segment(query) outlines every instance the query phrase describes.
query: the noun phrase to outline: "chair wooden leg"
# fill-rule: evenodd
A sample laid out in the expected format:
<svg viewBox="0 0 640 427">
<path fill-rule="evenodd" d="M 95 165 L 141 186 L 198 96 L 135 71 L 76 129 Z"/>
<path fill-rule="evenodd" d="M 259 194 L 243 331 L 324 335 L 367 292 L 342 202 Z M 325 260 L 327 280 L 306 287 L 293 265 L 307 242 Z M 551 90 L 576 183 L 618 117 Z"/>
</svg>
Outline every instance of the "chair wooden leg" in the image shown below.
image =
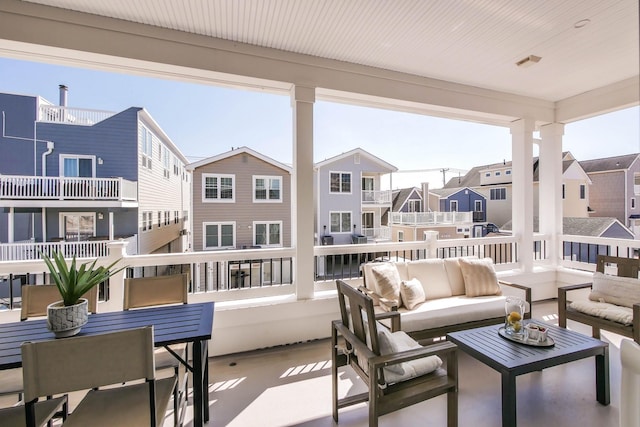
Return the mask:
<svg viewBox="0 0 640 427">
<path fill-rule="evenodd" d="M 338 422 L 338 376 L 337 337 L 337 333 L 336 329 L 332 325 L 332 336 L 331 340 L 332 352 L 332 366 L 331 370 L 332 374 L 332 410 L 333 418 L 336 423 Z"/>
<path fill-rule="evenodd" d="M 592 326 L 592 337 L 597 339 L 601 339 L 600 328 L 594 326 L 593 328 Z"/>
<path fill-rule="evenodd" d="M 369 400 L 368 404 L 369 410 L 369 427 L 378 427 L 378 422 L 377 403 L 376 405 L 377 399 L 375 394 L 377 385 L 374 381 L 369 387 Z"/>
<path fill-rule="evenodd" d="M 458 427 L 458 391 L 447 392 L 447 427 Z"/>
</svg>

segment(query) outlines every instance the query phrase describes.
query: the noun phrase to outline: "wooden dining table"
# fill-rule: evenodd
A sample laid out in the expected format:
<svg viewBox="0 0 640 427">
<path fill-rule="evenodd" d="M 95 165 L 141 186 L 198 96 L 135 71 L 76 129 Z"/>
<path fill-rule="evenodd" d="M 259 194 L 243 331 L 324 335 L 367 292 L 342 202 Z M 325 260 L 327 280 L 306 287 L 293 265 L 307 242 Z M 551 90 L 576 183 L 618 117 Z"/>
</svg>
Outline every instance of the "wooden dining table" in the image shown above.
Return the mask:
<svg viewBox="0 0 640 427">
<path fill-rule="evenodd" d="M 193 425 L 198 427 L 209 421 L 208 386 L 209 382 L 208 363 L 208 342 L 211 338 L 213 322 L 214 302 L 199 303 L 146 308 L 133 310 L 91 314 L 87 324 L 83 326 L 79 336 L 112 332 L 151 325 L 154 327 L 154 346 L 159 347 L 180 343 L 191 343 L 193 347 L 193 357 L 191 362 L 180 359 L 192 376 L 193 391 L 194 420 Z M 0 324 L 0 370 L 22 367 L 21 344 L 26 341 L 38 341 L 55 339 L 54 334 L 47 329 L 46 319 Z"/>
</svg>

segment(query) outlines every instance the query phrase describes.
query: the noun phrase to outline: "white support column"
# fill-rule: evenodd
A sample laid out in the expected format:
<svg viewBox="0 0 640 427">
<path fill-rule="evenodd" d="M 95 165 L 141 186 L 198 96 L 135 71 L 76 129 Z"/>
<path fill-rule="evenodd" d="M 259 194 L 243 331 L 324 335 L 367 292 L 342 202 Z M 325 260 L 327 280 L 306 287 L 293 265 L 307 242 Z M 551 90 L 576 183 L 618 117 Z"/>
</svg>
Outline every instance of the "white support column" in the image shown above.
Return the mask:
<svg viewBox="0 0 640 427">
<path fill-rule="evenodd" d="M 114 216 L 113 212 L 109 211 L 108 216 L 108 224 L 109 240 L 112 241 L 114 240 Z"/>
<path fill-rule="evenodd" d="M 512 171 L 512 213 L 513 235 L 518 238 L 519 246 L 518 254 L 521 269 L 525 272 L 531 272 L 533 268 L 533 144 L 534 119 L 524 118 L 511 124 L 513 166 Z"/>
<path fill-rule="evenodd" d="M 293 282 L 296 286 L 297 300 L 312 299 L 314 295 L 314 236 L 313 171 L 313 108 L 315 100 L 315 88 L 299 86 L 294 86 L 291 93 L 291 98 L 293 113 L 293 165 L 292 196 L 292 245 L 295 249 L 296 257 L 294 264 L 293 277 Z"/>
<path fill-rule="evenodd" d="M 8 220 L 8 224 L 7 222 L 8 228 L 7 233 L 8 243 L 13 243 L 14 241 L 14 228 L 15 212 L 13 207 L 9 208 Z"/>
<path fill-rule="evenodd" d="M 46 242 L 47 240 L 47 228 L 46 223 L 47 209 L 43 207 L 41 210 L 41 214 L 42 234 L 42 242 Z"/>
<path fill-rule="evenodd" d="M 539 173 L 539 191 L 540 209 L 539 216 L 540 232 L 550 237 L 547 253 L 549 261 L 553 267 L 559 265 L 562 255 L 562 241 L 560 237 L 563 231 L 562 170 L 562 139 L 564 132 L 564 124 L 558 123 L 553 123 L 540 127 L 541 139 L 539 153 L 540 162 Z"/>
</svg>

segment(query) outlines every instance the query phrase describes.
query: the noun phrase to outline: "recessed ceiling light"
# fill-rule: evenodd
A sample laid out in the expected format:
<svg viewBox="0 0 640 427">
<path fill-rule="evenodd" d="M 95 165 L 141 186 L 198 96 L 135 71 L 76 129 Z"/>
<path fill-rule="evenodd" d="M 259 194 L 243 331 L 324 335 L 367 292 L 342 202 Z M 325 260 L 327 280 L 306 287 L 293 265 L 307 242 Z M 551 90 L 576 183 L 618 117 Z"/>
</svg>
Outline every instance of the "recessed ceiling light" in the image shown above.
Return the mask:
<svg viewBox="0 0 640 427">
<path fill-rule="evenodd" d="M 582 19 L 574 24 L 574 28 L 578 29 L 586 26 L 591 22 L 590 19 Z"/>
<path fill-rule="evenodd" d="M 516 65 L 523 68 L 531 66 L 539 62 L 542 58 L 538 56 L 534 55 L 530 55 L 516 62 Z"/>
</svg>

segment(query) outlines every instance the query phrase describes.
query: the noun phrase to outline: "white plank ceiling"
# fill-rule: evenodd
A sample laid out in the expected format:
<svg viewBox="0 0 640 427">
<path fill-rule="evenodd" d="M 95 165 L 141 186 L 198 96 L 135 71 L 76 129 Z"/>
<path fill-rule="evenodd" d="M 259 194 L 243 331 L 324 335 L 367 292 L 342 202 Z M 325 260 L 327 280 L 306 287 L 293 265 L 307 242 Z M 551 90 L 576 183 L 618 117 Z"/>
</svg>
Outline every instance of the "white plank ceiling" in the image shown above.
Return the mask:
<svg viewBox="0 0 640 427">
<path fill-rule="evenodd" d="M 639 72 L 639 0 L 279 0 L 28 0 L 31 2 L 258 46 L 385 69 L 552 101 L 557 101 L 636 76 Z M 530 55 L 542 57 L 539 63 L 526 68 L 515 66 L 516 62 Z M 588 24 L 580 28 L 580 22 Z"/>
</svg>

